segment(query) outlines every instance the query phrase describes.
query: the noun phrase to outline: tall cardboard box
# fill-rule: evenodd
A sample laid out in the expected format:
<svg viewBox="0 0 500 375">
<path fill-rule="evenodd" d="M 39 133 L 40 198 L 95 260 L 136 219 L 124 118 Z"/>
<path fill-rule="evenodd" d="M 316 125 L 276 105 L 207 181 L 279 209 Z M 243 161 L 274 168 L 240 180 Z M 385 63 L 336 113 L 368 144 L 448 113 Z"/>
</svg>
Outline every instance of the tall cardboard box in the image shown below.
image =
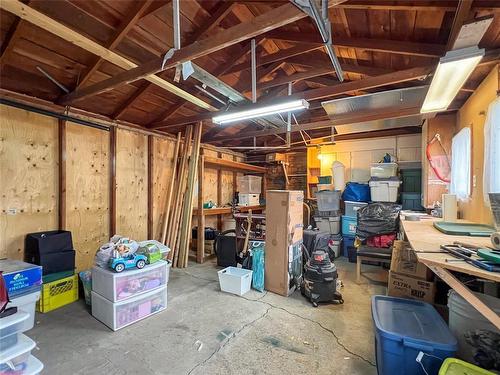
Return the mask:
<svg viewBox="0 0 500 375">
<path fill-rule="evenodd" d="M 288 296 L 294 290 L 293 283 L 294 279 L 300 280 L 302 276 L 302 257 L 301 248 L 303 237 L 303 191 L 268 190 L 266 201 L 266 239 L 265 262 L 265 289 L 284 296 Z"/>
</svg>

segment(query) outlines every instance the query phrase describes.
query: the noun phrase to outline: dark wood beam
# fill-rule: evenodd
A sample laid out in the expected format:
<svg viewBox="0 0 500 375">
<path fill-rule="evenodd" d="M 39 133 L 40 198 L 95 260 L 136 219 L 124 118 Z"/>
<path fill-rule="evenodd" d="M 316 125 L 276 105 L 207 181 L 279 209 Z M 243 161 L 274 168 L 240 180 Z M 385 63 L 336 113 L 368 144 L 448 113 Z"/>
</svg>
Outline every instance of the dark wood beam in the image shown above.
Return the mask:
<svg viewBox="0 0 500 375">
<path fill-rule="evenodd" d="M 452 26 L 450 32 L 447 44 L 446 45 L 446 51 L 452 50 L 455 42 L 464 23 L 468 18 L 470 13 L 472 4 L 472 0 L 459 0 L 458 6 L 457 6 Z"/>
<path fill-rule="evenodd" d="M 139 97 L 151 87 L 152 83 L 145 81 L 141 86 L 136 89 L 134 93 L 125 100 L 115 111 L 111 117 L 114 119 L 118 119 L 124 114 L 126 110 L 136 102 Z"/>
<path fill-rule="evenodd" d="M 24 21 L 18 18 L 13 22 L 6 35 L 4 39 L 0 48 L 0 61 L 3 61 L 3 58 L 4 54 L 7 50 L 8 49 L 12 50 L 14 43 L 10 43 L 13 41 L 17 40 L 19 37 L 20 33 L 17 33 L 18 28 L 20 23 Z"/>
<path fill-rule="evenodd" d="M 125 18 L 117 28 L 109 39 L 105 47 L 111 50 L 115 49 L 117 45 L 121 42 L 126 35 L 136 24 L 141 17 L 148 9 L 154 1 L 152 0 L 141 0 L 135 2 L 133 9 L 131 9 Z M 75 89 L 81 88 L 98 69 L 104 60 L 99 56 L 94 56 L 92 61 L 88 65 L 88 67 L 82 75 L 80 80 Z"/>
<path fill-rule="evenodd" d="M 192 43 L 198 40 L 214 28 L 219 25 L 222 20 L 232 11 L 235 4 L 230 2 L 222 2 L 208 20 L 189 37 L 189 39 Z"/>
<path fill-rule="evenodd" d="M 97 95 L 110 90 L 120 85 L 132 82 L 174 67 L 180 63 L 193 60 L 220 50 L 296 21 L 308 16 L 292 4 L 287 3 L 278 8 L 275 8 L 255 18 L 248 22 L 241 23 L 231 28 L 218 33 L 211 37 L 194 43 L 183 48 L 175 52 L 173 56 L 163 66 L 163 55 L 137 67 L 118 74 L 115 76 L 92 85 L 75 91 L 62 97 L 60 103 L 66 105 L 93 95 Z M 343 0 L 330 1 L 330 6 L 335 5 Z"/>
</svg>

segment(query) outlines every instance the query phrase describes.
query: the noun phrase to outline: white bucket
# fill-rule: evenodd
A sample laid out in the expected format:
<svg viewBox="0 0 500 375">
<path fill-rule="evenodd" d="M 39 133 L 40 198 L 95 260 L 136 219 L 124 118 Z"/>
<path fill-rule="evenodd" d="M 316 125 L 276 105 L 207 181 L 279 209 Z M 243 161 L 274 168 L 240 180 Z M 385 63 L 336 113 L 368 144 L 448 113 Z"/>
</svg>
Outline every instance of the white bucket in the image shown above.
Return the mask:
<svg viewBox="0 0 500 375">
<path fill-rule="evenodd" d="M 225 292 L 232 293 L 241 296 L 248 292 L 250 290 L 252 278 L 252 270 L 250 270 L 234 267 L 228 267 L 218 272 L 218 276 L 221 290 Z"/>
<path fill-rule="evenodd" d="M 498 332 L 498 329 L 476 309 L 453 290 L 451 290 L 448 297 L 449 319 L 449 328 L 458 341 L 458 350 L 457 357 L 471 363 L 475 363 L 473 356 L 475 355 L 476 348 L 467 342 L 466 335 L 474 331 L 479 330 Z M 473 294 L 498 314 L 500 314 L 500 299 L 491 296 L 478 293 Z"/>
</svg>

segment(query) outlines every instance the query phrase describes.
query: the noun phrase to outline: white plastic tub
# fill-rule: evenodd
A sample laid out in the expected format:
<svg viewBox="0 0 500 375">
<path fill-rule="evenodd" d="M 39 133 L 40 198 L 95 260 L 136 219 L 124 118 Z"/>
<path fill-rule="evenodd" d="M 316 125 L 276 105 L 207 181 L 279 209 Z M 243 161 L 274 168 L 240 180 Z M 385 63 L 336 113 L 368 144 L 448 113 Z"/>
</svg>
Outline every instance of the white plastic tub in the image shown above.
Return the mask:
<svg viewBox="0 0 500 375">
<path fill-rule="evenodd" d="M 498 329 L 487 319 L 480 314 L 473 306 L 452 289 L 448 296 L 449 322 L 449 327 L 452 333 L 456 338 L 458 342 L 458 348 L 457 357 L 471 363 L 475 364 L 474 355 L 477 349 L 467 340 L 467 336 L 479 330 L 484 332 L 488 331 L 498 333 Z M 500 316 L 500 299 L 491 296 L 473 292 L 477 297 Z"/>
<path fill-rule="evenodd" d="M 92 299 L 92 315 L 110 328 L 115 331 L 138 321 L 146 318 L 163 310 L 167 307 L 167 285 L 162 287 L 126 300 L 114 303 L 94 292 L 91 293 Z"/>
<path fill-rule="evenodd" d="M 25 312 L 19 309 L 15 314 L 0 319 L 0 339 L 2 341 L 12 335 L 18 334 L 19 333 L 24 332 L 24 324 L 29 318 L 29 313 Z"/>
<path fill-rule="evenodd" d="M 255 194 L 239 193 L 238 196 L 238 205 L 241 206 L 256 206 L 260 204 L 260 194 Z"/>
<path fill-rule="evenodd" d="M 392 177 L 397 175 L 398 164 L 396 163 L 373 163 L 371 166 L 370 173 L 371 177 L 386 178 Z"/>
<path fill-rule="evenodd" d="M 218 270 L 218 275 L 221 291 L 235 294 L 241 296 L 248 292 L 250 290 L 252 278 L 252 271 L 250 270 L 234 267 L 228 267 L 224 269 L 219 271 Z"/>
<path fill-rule="evenodd" d="M 320 217 L 315 216 L 314 219 L 317 228 L 322 232 L 326 232 L 332 234 L 339 234 L 340 232 L 340 216 Z"/>
<path fill-rule="evenodd" d="M 19 296 L 11 299 L 7 307 L 15 306 L 19 309 L 29 314 L 28 319 L 24 321 L 22 328 L 22 332 L 28 331 L 34 327 L 36 302 L 40 299 L 40 291 L 36 291 L 38 292 L 33 292 L 28 294 Z"/>
<path fill-rule="evenodd" d="M 30 355 L 25 363 L 24 371 L 12 372 L 18 375 L 36 375 L 41 373 L 42 371 L 44 366 L 43 366 L 42 362 L 32 355 Z M 0 372 L 2 375 L 3 373 L 4 372 Z"/>
<path fill-rule="evenodd" d="M 388 179 L 386 180 L 371 180 L 369 183 L 371 195 L 371 200 L 374 202 L 396 202 L 398 198 L 398 191 L 401 181 Z"/>
<path fill-rule="evenodd" d="M 237 189 L 240 194 L 261 194 L 261 185 L 262 177 L 258 176 L 248 175 L 244 175 L 246 176 L 241 176 L 237 178 Z"/>
<path fill-rule="evenodd" d="M 128 270 L 118 273 L 111 270 L 101 268 L 96 266 L 92 268 L 92 290 L 98 294 L 112 302 L 120 301 L 140 295 L 165 285 L 168 283 L 170 263 L 162 260 L 151 265 L 147 265 L 142 269 L 136 269 Z"/>
<path fill-rule="evenodd" d="M 17 340 L 16 344 L 7 348 L 1 347 L 0 354 L 0 374 L 7 373 L 11 370 L 21 369 L 25 367 L 30 357 L 31 351 L 35 348 L 36 344 L 33 340 L 23 334 L 19 334 Z"/>
</svg>

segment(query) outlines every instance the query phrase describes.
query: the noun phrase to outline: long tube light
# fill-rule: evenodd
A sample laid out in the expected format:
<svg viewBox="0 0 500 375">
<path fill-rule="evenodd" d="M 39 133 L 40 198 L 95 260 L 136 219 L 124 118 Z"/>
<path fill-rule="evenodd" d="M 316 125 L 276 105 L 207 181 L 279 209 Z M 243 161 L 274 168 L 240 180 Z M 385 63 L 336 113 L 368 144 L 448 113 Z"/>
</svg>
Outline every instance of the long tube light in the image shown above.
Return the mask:
<svg viewBox="0 0 500 375">
<path fill-rule="evenodd" d="M 476 46 L 450 51 L 441 59 L 435 72 L 430 86 L 420 112 L 423 113 L 437 112 L 446 110 L 470 75 L 473 71 L 484 55 L 484 49 L 480 49 Z"/>
<path fill-rule="evenodd" d="M 262 106 L 250 109 L 228 113 L 212 117 L 212 121 L 217 124 L 225 124 L 240 121 L 286 112 L 300 110 L 309 108 L 309 103 L 305 100 L 295 100 L 272 105 Z"/>
</svg>

